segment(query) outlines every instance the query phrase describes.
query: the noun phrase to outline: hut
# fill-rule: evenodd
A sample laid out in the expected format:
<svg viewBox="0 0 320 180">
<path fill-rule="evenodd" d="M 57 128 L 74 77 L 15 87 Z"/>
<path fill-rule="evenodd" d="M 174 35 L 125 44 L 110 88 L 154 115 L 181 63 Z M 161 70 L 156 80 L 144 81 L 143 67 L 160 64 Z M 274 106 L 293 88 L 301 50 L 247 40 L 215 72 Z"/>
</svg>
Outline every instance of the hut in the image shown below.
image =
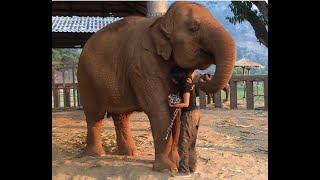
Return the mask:
<svg viewBox="0 0 320 180">
<path fill-rule="evenodd" d="M 264 67 L 260 64 L 252 61 L 248 59 L 243 58 L 235 62 L 235 67 L 239 67 L 243 69 L 243 75 L 245 75 L 245 70 L 247 70 L 247 74 L 249 75 L 250 74 L 250 70 L 253 69 L 263 68 Z"/>
<path fill-rule="evenodd" d="M 245 70 L 247 70 L 247 75 L 250 75 L 250 70 L 253 69 L 263 68 L 263 65 L 260 64 L 252 61 L 248 59 L 243 58 L 235 62 L 235 67 L 242 68 L 243 71 L 243 75 L 245 75 Z M 245 83 L 243 82 L 244 87 L 243 98 L 244 100 L 245 96 Z M 258 93 L 258 88 L 257 91 Z"/>
</svg>

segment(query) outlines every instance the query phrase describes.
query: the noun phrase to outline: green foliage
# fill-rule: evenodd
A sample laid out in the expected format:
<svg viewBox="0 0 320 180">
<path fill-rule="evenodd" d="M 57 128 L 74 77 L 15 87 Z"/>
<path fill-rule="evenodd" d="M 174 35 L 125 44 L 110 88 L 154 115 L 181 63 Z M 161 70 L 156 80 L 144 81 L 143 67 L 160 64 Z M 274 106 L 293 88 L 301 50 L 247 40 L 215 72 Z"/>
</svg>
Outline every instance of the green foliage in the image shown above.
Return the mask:
<svg viewBox="0 0 320 180">
<path fill-rule="evenodd" d="M 52 61 L 57 61 L 62 59 L 60 52 L 56 49 L 52 49 Z"/>
<path fill-rule="evenodd" d="M 234 73 L 232 74 L 237 76 L 238 75 L 242 75 L 243 74 L 243 70 L 240 68 L 234 68 L 233 72 Z"/>
<path fill-rule="evenodd" d="M 52 49 L 52 61 L 60 61 L 64 63 L 64 64 L 68 64 L 77 63 L 82 49 L 76 49 L 66 48 L 62 49 L 58 48 L 60 49 Z"/>
<path fill-rule="evenodd" d="M 235 25 L 237 23 L 241 23 L 246 20 L 251 19 L 257 17 L 266 27 L 268 24 L 268 19 L 263 16 L 259 11 L 255 10 L 252 9 L 253 3 L 249 1 L 232 1 L 229 6 L 234 15 L 233 17 L 226 17 L 227 20 L 231 23 Z"/>
</svg>

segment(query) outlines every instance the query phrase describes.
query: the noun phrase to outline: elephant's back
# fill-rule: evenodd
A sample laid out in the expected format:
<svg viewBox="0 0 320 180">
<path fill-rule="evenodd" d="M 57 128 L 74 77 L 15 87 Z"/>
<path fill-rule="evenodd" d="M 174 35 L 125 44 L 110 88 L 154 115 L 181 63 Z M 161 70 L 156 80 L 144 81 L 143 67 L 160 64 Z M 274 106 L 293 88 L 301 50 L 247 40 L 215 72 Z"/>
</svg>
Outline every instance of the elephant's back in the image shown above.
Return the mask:
<svg viewBox="0 0 320 180">
<path fill-rule="evenodd" d="M 128 39 L 130 38 L 130 31 L 132 31 L 137 23 L 142 20 L 147 18 L 136 16 L 129 16 L 131 17 L 126 17 L 120 20 L 110 24 L 101 29 L 95 33 L 89 38 L 84 47 L 82 51 L 83 55 L 84 54 L 90 55 L 90 53 L 94 53 L 95 55 L 99 54 L 100 55 L 108 55 L 110 59 L 110 54 L 117 56 L 117 52 L 121 52 L 124 44 L 128 44 L 127 45 L 131 43 Z"/>
<path fill-rule="evenodd" d="M 128 16 L 130 17 L 126 17 L 120 20 L 110 24 L 100 30 L 103 32 L 115 33 L 127 30 L 131 26 L 135 24 L 139 21 L 146 18 L 138 16 L 137 16 Z"/>
<path fill-rule="evenodd" d="M 83 89 L 81 93 L 84 94 L 92 99 L 95 93 L 98 95 L 96 104 L 101 104 L 101 106 L 106 107 L 107 112 L 120 112 L 129 107 L 132 109 L 136 109 L 136 100 L 131 92 L 127 92 L 129 85 L 128 76 L 126 76 L 128 64 L 128 55 L 124 57 L 125 51 L 129 51 L 133 48 L 131 40 L 129 39 L 130 33 L 134 29 L 136 24 L 141 20 L 147 18 L 139 17 L 128 17 L 114 23 L 110 24 L 97 32 L 88 40 L 83 49 L 79 59 L 79 71 L 78 78 L 80 85 L 80 91 Z M 129 43 L 123 43 L 127 41 Z"/>
<path fill-rule="evenodd" d="M 130 31 L 131 28 L 141 20 L 142 20 L 147 18 L 136 16 L 129 16 L 131 17 L 126 17 L 118 21 L 112 23 L 106 26 L 98 31 L 90 37 L 86 44 L 91 44 L 92 41 L 96 41 L 105 39 L 106 40 L 113 40 L 113 42 L 120 41 L 127 32 Z"/>
</svg>

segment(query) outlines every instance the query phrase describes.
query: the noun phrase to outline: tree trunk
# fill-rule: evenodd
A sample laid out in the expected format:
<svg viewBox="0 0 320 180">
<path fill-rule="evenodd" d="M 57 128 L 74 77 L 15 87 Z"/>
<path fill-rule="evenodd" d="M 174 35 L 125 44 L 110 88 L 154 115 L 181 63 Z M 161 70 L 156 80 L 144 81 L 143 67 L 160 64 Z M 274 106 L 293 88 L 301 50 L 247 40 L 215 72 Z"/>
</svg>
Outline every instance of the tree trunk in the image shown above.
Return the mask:
<svg viewBox="0 0 320 180">
<path fill-rule="evenodd" d="M 147 4 L 147 16 L 150 17 L 158 16 L 163 15 L 166 13 L 167 9 L 167 3 L 168 5 L 167 1 L 163 0 L 165 1 L 148 1 Z"/>
<path fill-rule="evenodd" d="M 265 19 L 268 19 L 268 4 L 264 1 L 250 1 L 255 5 L 256 5 L 260 12 L 261 12 Z"/>
<path fill-rule="evenodd" d="M 268 48 L 268 32 L 265 26 L 259 19 L 254 12 L 251 12 L 249 16 L 251 16 L 252 17 L 247 19 L 253 28 L 256 36 L 259 41 Z M 250 1 L 255 5 L 256 5 L 259 10 L 267 21 L 268 19 L 268 4 L 264 1 Z"/>
<path fill-rule="evenodd" d="M 264 45 L 268 48 L 268 32 L 264 24 L 259 19 L 254 12 L 251 12 L 249 16 L 252 16 L 249 18 L 247 18 L 247 20 L 251 25 L 253 28 L 255 32 L 255 34 L 258 40 Z"/>
</svg>

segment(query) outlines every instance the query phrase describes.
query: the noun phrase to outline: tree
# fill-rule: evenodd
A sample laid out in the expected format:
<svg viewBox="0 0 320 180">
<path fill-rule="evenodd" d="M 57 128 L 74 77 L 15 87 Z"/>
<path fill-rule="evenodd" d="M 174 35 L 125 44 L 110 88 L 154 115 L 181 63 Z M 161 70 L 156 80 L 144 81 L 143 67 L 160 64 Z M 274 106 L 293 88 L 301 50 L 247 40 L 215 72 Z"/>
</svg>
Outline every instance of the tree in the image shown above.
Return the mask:
<svg viewBox="0 0 320 180">
<path fill-rule="evenodd" d="M 62 58 L 60 53 L 61 52 L 56 49 L 52 49 L 52 61 L 58 61 L 62 59 Z"/>
<path fill-rule="evenodd" d="M 79 58 L 81 51 L 81 49 L 77 49 L 66 48 L 62 49 L 52 49 L 52 61 L 61 61 L 65 64 L 73 64 L 73 62 L 77 62 Z"/>
<path fill-rule="evenodd" d="M 234 15 L 233 17 L 229 17 L 229 15 L 226 19 L 231 23 L 234 24 L 241 23 L 246 20 L 250 23 L 253 28 L 255 32 L 255 35 L 260 43 L 261 43 L 265 46 L 268 47 L 268 6 L 266 2 L 264 1 L 232 1 L 230 5 L 229 6 Z M 257 7 L 259 11 L 255 9 L 253 9 L 253 4 Z"/>
</svg>

